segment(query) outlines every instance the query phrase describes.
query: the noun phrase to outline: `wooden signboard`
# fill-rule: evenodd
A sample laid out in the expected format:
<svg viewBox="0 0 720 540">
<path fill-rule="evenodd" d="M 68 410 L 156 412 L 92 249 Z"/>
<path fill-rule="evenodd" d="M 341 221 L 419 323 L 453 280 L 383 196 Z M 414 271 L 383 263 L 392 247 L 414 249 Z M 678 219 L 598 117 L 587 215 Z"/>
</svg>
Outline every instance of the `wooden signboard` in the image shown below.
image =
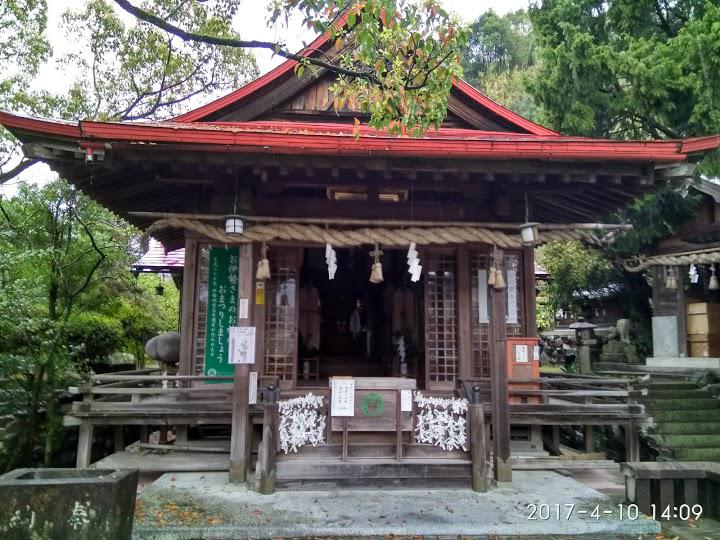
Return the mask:
<svg viewBox="0 0 720 540">
<path fill-rule="evenodd" d="M 359 377 L 353 379 L 355 388 L 353 410 L 353 416 L 332 416 L 332 431 L 342 431 L 344 421 L 348 431 L 396 431 L 398 423 L 397 419 L 398 409 L 402 404 L 402 390 L 413 390 L 417 387 L 415 379 L 399 378 Z M 402 431 L 412 431 L 412 412 L 401 412 L 401 421 Z"/>
<path fill-rule="evenodd" d="M 235 370 L 233 365 L 228 363 L 229 350 L 229 327 L 237 325 L 239 248 L 212 247 L 209 251 L 207 316 L 206 329 L 206 351 L 204 373 L 209 376 L 232 376 Z"/>
</svg>

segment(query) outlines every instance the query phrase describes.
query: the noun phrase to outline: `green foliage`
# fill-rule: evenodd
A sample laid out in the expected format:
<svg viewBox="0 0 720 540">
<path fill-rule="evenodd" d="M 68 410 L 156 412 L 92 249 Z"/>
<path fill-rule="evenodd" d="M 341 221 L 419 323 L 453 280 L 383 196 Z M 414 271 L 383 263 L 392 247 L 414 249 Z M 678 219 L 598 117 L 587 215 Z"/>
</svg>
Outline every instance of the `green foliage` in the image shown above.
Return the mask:
<svg viewBox="0 0 720 540">
<path fill-rule="evenodd" d="M 165 295 L 156 296 L 155 286 L 163 278 L 150 276 L 136 280 L 129 272 L 131 261 L 137 258 L 137 231 L 62 181 L 55 181 L 43 187 L 22 186 L 14 199 L 3 201 L 0 231 L 0 402 L 0 417 L 6 418 L 0 451 L 0 468 L 41 465 L 72 465 L 68 460 L 72 453 L 61 425 L 62 409 L 59 399 L 66 387 L 82 377 L 88 362 L 104 361 L 114 351 L 132 352 L 141 362 L 144 342 L 156 333 L 177 328 L 178 291 L 172 282 L 165 282 Z"/>
<path fill-rule="evenodd" d="M 501 16 L 496 14 L 492 10 L 485 13 L 472 23 L 469 30 L 468 45 L 464 52 L 462 65 L 465 78 L 489 97 L 526 118 L 535 120 L 540 112 L 528 87 L 536 71 L 536 48 L 528 13 L 523 10 Z"/>
<path fill-rule="evenodd" d="M 674 2 L 653 2 L 646 0 L 546 0 L 532 6 L 530 12 L 540 60 L 532 91 L 543 110 L 542 121 L 564 133 L 603 137 L 633 138 L 694 136 L 720 132 L 720 102 L 717 95 L 720 83 L 720 5 L 711 0 L 682 0 Z"/>
<path fill-rule="evenodd" d="M 566 241 L 562 242 L 552 242 L 542 246 L 537 250 L 537 260 L 550 274 L 551 280 L 541 283 L 538 298 L 538 325 L 543 328 L 550 328 L 554 327 L 555 315 L 558 310 L 565 308 L 580 308 L 580 301 L 576 293 L 583 291 L 590 291 L 602 288 L 607 285 L 612 270 L 610 265 L 601 253 L 578 242 Z"/>
<path fill-rule="evenodd" d="M 47 6 L 44 0 L 3 0 L 0 8 L 0 108 L 32 115 L 68 119 L 84 119 L 125 120 L 167 118 L 180 112 L 200 96 L 208 100 L 257 76 L 257 66 L 251 53 L 241 49 L 221 48 L 168 36 L 153 26 L 120 16 L 110 0 L 85 0 L 75 3 L 63 16 L 63 28 L 69 49 L 63 56 L 52 55 L 47 39 Z M 240 6 L 240 0 L 226 0 L 210 2 L 188 2 L 184 0 L 147 0 L 147 5 L 167 17 L 199 31 L 212 31 L 219 35 L 232 35 L 230 25 Z M 18 144 L 6 130 L 0 127 L 0 184 L 10 180 L 29 163 L 20 156 Z M 78 73 L 76 80 L 66 80 L 69 86 L 58 85 L 50 91 L 42 89 L 37 76 L 42 66 L 45 73 L 52 68 L 66 74 Z"/>
<path fill-rule="evenodd" d="M 634 226 L 616 238 L 614 243 L 607 250 L 608 256 L 613 259 L 619 259 L 628 258 L 636 255 L 662 238 L 672 235 L 678 227 L 695 218 L 695 210 L 701 198 L 684 190 L 680 190 L 675 186 L 666 186 L 637 200 L 620 214 L 621 220 Z"/>
<path fill-rule="evenodd" d="M 63 326 L 63 341 L 67 348 L 70 357 L 79 364 L 86 362 L 99 362 L 107 360 L 110 354 L 118 350 L 123 342 L 123 326 L 119 320 L 101 314 L 90 312 L 79 312 L 72 315 Z"/>
</svg>

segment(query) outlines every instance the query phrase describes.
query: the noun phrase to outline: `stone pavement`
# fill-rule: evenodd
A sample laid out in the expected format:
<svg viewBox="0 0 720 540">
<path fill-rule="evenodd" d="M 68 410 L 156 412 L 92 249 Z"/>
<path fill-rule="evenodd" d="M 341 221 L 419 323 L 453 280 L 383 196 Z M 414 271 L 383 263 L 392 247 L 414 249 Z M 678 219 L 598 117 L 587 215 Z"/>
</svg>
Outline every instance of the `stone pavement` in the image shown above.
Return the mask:
<svg viewBox="0 0 720 540">
<path fill-rule="evenodd" d="M 365 489 L 309 491 L 281 491 L 269 496 L 259 495 L 242 487 L 227 484 L 227 473 L 181 473 L 164 475 L 139 495 L 133 537 L 142 540 L 181 539 L 278 538 L 302 538 L 433 537 L 438 538 L 483 537 L 632 538 L 652 538 L 661 531 L 659 524 L 641 515 L 638 519 L 620 518 L 617 498 L 609 497 L 569 477 L 550 471 L 514 471 L 514 483 L 502 484 L 484 495 L 465 489 Z M 534 515 L 528 505 L 538 505 Z"/>
</svg>

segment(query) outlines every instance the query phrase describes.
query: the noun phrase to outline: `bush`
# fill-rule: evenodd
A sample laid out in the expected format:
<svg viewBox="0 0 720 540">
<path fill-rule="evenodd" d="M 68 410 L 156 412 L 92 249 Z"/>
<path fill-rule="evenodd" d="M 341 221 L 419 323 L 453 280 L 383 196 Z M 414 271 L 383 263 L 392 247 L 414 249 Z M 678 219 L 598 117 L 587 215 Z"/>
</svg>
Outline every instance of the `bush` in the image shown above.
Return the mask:
<svg viewBox="0 0 720 540">
<path fill-rule="evenodd" d="M 77 362 L 97 362 L 106 361 L 109 355 L 119 349 L 123 342 L 123 328 L 121 323 L 115 319 L 104 315 L 92 312 L 80 312 L 70 318 L 67 322 L 63 331 L 63 340 L 69 352 L 70 357 Z"/>
</svg>

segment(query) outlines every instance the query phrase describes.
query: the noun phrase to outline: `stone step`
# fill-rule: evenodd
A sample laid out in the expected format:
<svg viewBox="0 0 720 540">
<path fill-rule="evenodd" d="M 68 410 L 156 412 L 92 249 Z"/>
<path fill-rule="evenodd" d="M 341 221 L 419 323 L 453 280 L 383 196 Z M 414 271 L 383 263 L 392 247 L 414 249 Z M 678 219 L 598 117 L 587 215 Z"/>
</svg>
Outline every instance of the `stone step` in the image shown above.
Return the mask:
<svg viewBox="0 0 720 540">
<path fill-rule="evenodd" d="M 654 410 L 648 414 L 654 418 L 656 424 L 664 422 L 720 422 L 720 408 L 708 410 Z"/>
<path fill-rule="evenodd" d="M 290 459 L 278 459 L 276 475 L 278 482 L 283 482 L 305 480 L 335 480 L 368 479 L 465 479 L 469 481 L 471 464 L 469 459 L 407 459 L 400 462 L 388 459 L 379 459 L 357 458 L 343 462 L 338 459 L 312 460 Z"/>
<path fill-rule="evenodd" d="M 647 388 L 650 392 L 654 390 L 694 390 L 699 389 L 699 385 L 695 383 L 685 381 L 671 382 L 649 382 L 639 383 L 633 386 L 640 388 Z"/>
<path fill-rule="evenodd" d="M 709 391 L 702 389 L 680 389 L 672 390 L 648 389 L 648 397 L 642 399 L 702 399 L 713 398 Z"/>
<path fill-rule="evenodd" d="M 644 399 L 640 402 L 645 404 L 648 411 L 690 411 L 711 410 L 720 409 L 720 401 L 712 398 L 698 399 Z"/>
<path fill-rule="evenodd" d="M 676 460 L 681 461 L 720 461 L 720 447 L 709 447 L 705 448 L 679 448 L 674 450 L 674 456 Z"/>
<path fill-rule="evenodd" d="M 685 435 L 653 435 L 653 438 L 666 447 L 674 449 L 687 448 L 702 448 L 715 447 L 720 448 L 720 434 L 689 434 Z"/>
<path fill-rule="evenodd" d="M 720 433 L 720 422 L 708 422 L 698 421 L 696 422 L 662 422 L 655 425 L 652 432 L 661 435 L 696 435 Z"/>
</svg>

